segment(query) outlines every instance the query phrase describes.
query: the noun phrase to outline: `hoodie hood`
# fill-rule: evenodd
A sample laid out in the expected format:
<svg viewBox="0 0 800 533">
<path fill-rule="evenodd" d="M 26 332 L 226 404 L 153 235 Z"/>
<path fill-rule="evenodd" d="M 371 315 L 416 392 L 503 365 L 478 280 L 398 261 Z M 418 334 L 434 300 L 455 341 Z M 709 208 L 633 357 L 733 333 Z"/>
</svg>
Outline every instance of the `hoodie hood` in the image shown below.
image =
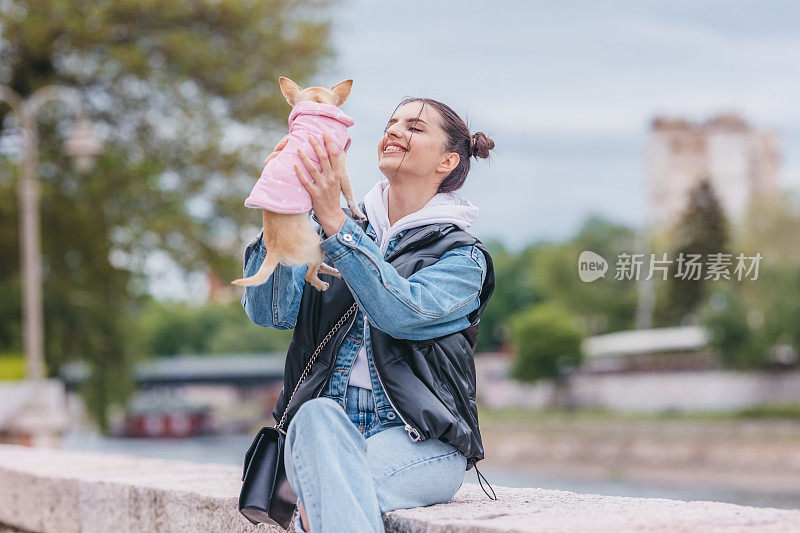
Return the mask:
<svg viewBox="0 0 800 533">
<path fill-rule="evenodd" d="M 478 214 L 478 207 L 469 201 L 453 193 L 438 193 L 433 197 L 420 209 L 403 217 L 392 226 L 389 222 L 388 213 L 388 192 L 390 185 L 389 180 L 383 179 L 376 183 L 374 187 L 365 195 L 364 204 L 369 222 L 376 234 L 379 247 L 384 253 L 392 238 L 403 230 L 436 223 L 451 223 L 457 225 L 460 229 L 465 230 L 471 226 Z"/>
</svg>

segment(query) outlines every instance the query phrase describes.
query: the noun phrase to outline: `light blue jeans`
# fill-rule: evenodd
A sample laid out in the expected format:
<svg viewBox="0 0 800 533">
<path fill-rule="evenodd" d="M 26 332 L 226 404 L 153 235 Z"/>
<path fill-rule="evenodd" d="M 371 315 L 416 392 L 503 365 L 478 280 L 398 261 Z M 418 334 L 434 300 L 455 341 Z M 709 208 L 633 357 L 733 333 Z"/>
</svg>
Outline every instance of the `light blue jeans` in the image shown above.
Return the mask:
<svg viewBox="0 0 800 533">
<path fill-rule="evenodd" d="M 321 397 L 310 400 L 301 405 L 289 425 L 286 438 L 285 463 L 288 480 L 304 509 L 312 532 L 369 531 L 384 532 L 381 513 L 396 509 L 424 506 L 450 501 L 462 484 L 466 467 L 466 458 L 452 446 L 437 439 L 413 442 L 402 425 L 382 426 L 375 409 L 372 390 L 350 386 L 346 390 L 345 408 L 331 398 Z M 296 531 L 304 531 L 297 513 L 294 525 Z"/>
</svg>

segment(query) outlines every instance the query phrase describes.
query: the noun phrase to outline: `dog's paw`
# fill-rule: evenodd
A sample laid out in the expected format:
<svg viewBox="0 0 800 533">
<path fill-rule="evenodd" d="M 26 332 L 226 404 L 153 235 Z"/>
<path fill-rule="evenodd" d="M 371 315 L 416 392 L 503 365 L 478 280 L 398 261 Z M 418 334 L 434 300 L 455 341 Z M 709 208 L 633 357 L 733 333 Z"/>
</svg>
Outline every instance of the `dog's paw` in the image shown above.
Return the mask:
<svg viewBox="0 0 800 533">
<path fill-rule="evenodd" d="M 340 279 L 342 279 L 342 277 L 340 273 L 337 268 L 332 268 L 329 274 Z"/>
<path fill-rule="evenodd" d="M 350 211 L 353 218 L 358 220 L 360 221 L 364 221 L 367 219 L 366 215 L 362 212 L 358 206 L 354 204 L 355 205 L 349 205 L 348 207 Z"/>
<path fill-rule="evenodd" d="M 326 291 L 329 287 L 329 283 L 320 280 L 318 283 L 312 282 L 312 285 L 320 291 Z"/>
</svg>

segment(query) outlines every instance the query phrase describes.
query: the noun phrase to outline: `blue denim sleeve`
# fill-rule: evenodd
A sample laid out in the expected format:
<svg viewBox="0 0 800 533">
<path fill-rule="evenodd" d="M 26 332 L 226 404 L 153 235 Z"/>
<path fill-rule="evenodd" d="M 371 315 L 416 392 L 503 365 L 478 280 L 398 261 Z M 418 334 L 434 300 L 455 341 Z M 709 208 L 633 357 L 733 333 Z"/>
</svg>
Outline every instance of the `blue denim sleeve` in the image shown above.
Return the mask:
<svg viewBox="0 0 800 533">
<path fill-rule="evenodd" d="M 482 252 L 476 246 L 466 246 L 453 249 L 444 254 L 437 262 L 416 272 L 408 278 L 402 277 L 390 263 L 386 262 L 377 244 L 365 234 L 352 218 L 347 217 L 340 231 L 322 241 L 322 247 L 342 276 L 358 303 L 374 326 L 396 338 L 415 340 L 425 340 L 462 330 L 470 324 L 466 316 L 480 306 L 479 297 L 486 271 L 486 262 Z"/>
<path fill-rule="evenodd" d="M 290 266 L 279 264 L 273 273 L 263 285 L 246 287 L 241 303 L 247 315 L 253 323 L 262 326 L 283 330 L 295 328 L 297 319 L 308 265 Z M 253 276 L 258 270 L 266 256 L 267 252 L 260 233 L 257 238 L 247 246 L 244 256 L 244 277 Z"/>
</svg>

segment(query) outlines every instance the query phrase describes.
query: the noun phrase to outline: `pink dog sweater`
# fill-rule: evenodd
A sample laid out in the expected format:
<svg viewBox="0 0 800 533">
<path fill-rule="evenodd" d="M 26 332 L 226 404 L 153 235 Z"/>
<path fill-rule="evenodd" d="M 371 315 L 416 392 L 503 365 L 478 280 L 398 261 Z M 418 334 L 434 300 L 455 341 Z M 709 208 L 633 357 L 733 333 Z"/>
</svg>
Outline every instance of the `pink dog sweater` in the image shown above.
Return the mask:
<svg viewBox="0 0 800 533">
<path fill-rule="evenodd" d="M 328 131 L 336 146 L 341 151 L 347 151 L 351 142 L 346 129 L 354 124 L 354 120 L 334 105 L 303 101 L 295 105 L 288 119 L 290 128 L 287 145 L 264 168 L 261 175 L 244 204 L 248 208 L 265 209 L 280 213 L 300 213 L 310 211 L 312 207 L 311 196 L 295 174 L 294 164 L 307 173 L 304 165 L 297 153 L 297 149 L 301 148 L 321 171 L 319 159 L 308 139 L 309 134 L 313 134 L 324 148 L 323 132 Z"/>
</svg>

